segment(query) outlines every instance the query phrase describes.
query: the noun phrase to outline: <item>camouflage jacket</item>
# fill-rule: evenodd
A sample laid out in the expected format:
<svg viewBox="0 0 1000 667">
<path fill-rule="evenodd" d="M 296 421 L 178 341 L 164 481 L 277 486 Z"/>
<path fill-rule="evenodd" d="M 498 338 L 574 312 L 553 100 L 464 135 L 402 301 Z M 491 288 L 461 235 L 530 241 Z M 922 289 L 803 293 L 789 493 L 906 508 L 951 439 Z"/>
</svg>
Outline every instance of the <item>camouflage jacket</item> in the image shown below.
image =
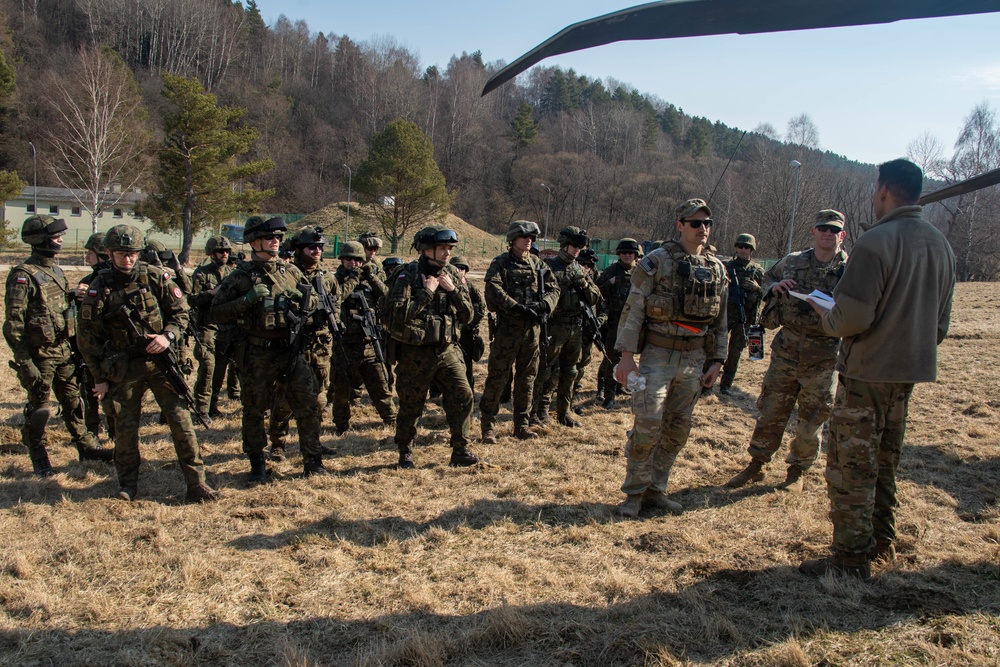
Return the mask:
<svg viewBox="0 0 1000 667">
<path fill-rule="evenodd" d="M 600 299 L 600 292 L 590 276 L 588 270 L 577 262 L 574 258 L 563 250 L 557 256 L 546 260 L 559 285 L 560 295 L 555 308 L 550 312 L 549 321 L 552 325 L 580 326 L 584 305 L 595 306 Z"/>
<path fill-rule="evenodd" d="M 19 364 L 33 359 L 60 358 L 68 354 L 68 339 L 76 334 L 76 318 L 75 299 L 64 274 L 55 259 L 33 254 L 24 262 L 11 270 L 6 280 L 4 336 L 12 351 L 14 362 Z"/>
<path fill-rule="evenodd" d="M 751 260 L 745 264 L 736 257 L 724 263 L 730 283 L 728 298 L 728 323 L 730 327 L 735 328 L 743 324 L 747 326 L 756 325 L 763 296 L 764 271 L 761 265 Z M 738 299 L 742 293 L 743 299 L 743 308 L 746 319 L 746 323 L 741 323 Z"/>
<path fill-rule="evenodd" d="M 272 339 L 287 336 L 290 323 L 286 316 L 288 309 L 300 307 L 294 294 L 306 281 L 300 269 L 293 264 L 280 259 L 269 261 L 252 260 L 239 262 L 234 270 L 223 280 L 212 302 L 212 318 L 219 324 L 236 323 L 243 332 L 255 337 Z M 270 295 L 250 304 L 246 296 L 258 283 L 269 287 Z M 311 309 L 315 308 L 317 300 L 314 294 L 311 304 L 306 304 Z"/>
<path fill-rule="evenodd" d="M 515 319 L 523 324 L 523 318 L 509 311 L 516 304 L 524 305 L 541 301 L 546 303 L 550 313 L 554 310 L 559 299 L 560 289 L 555 276 L 540 259 L 529 253 L 522 259 L 510 251 L 493 259 L 486 273 L 484 290 L 485 302 L 489 311 L 499 313 L 502 321 Z M 544 291 L 544 298 L 539 299 L 539 273 Z M 545 265 L 545 271 L 539 271 Z"/>
<path fill-rule="evenodd" d="M 191 315 L 197 329 L 219 329 L 211 315 L 211 307 L 214 296 L 211 292 L 233 271 L 233 267 L 228 264 L 218 265 L 214 262 L 210 261 L 200 266 L 195 270 L 191 279 L 192 288 L 187 298 L 192 311 Z"/>
<path fill-rule="evenodd" d="M 422 255 L 418 260 L 403 266 L 395 275 L 395 280 L 385 303 L 388 316 L 390 334 L 394 341 L 407 345 L 442 348 L 458 342 L 461 326 L 470 322 L 474 313 L 467 286 L 463 283 L 457 269 L 450 265 L 435 267 Z M 426 276 L 448 274 L 455 286 L 450 293 L 440 286 L 433 292 L 424 287 Z"/>
<path fill-rule="evenodd" d="M 597 279 L 596 283 L 604 299 L 606 309 L 611 322 L 616 326 L 626 302 L 631 288 L 631 279 L 635 266 L 634 264 L 625 264 L 619 260 L 603 271 Z"/>
<path fill-rule="evenodd" d="M 825 338 L 830 338 L 823 329 L 819 317 L 808 302 L 789 295 L 779 296 L 773 292 L 773 286 L 782 280 L 790 279 L 795 281 L 794 291 L 807 294 L 815 289 L 832 296 L 834 289 L 843 274 L 848 254 L 841 249 L 829 262 L 820 262 L 816 257 L 812 248 L 786 256 L 766 272 L 763 288 L 765 294 L 764 309 L 761 319 L 763 325 L 770 329 L 786 327 L 795 332 Z"/>
<path fill-rule="evenodd" d="M 379 322 L 380 309 L 389 290 L 380 276 L 385 274 L 375 263 L 370 262 L 353 271 L 349 271 L 342 265 L 337 268 L 335 278 L 341 288 L 341 305 L 340 318 L 345 327 L 345 335 L 349 340 L 354 339 L 363 340 L 367 338 L 362 328 L 363 309 L 360 297 L 363 295 L 365 301 L 372 312 L 375 323 Z"/>
</svg>

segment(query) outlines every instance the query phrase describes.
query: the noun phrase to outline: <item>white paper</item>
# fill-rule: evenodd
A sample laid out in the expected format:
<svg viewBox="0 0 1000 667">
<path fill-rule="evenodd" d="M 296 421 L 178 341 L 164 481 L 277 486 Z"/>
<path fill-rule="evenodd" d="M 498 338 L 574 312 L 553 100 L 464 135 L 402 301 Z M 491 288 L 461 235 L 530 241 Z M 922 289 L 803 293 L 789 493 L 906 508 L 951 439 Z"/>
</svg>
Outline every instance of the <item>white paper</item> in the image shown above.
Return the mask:
<svg viewBox="0 0 1000 667">
<path fill-rule="evenodd" d="M 806 294 L 789 290 L 788 294 L 796 298 L 803 300 L 813 299 L 819 307 L 829 311 L 835 304 L 835 301 L 828 295 L 822 292 L 815 290 L 808 294 Z"/>
</svg>

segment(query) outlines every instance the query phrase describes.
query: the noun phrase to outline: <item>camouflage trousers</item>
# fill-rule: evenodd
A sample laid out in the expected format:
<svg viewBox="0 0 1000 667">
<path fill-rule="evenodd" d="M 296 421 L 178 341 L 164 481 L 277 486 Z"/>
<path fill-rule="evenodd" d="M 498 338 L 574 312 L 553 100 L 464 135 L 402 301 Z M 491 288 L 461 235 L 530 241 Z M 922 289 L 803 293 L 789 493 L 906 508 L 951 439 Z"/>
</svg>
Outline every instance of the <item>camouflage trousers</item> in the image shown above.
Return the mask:
<svg viewBox="0 0 1000 667">
<path fill-rule="evenodd" d="M 729 330 L 729 339 L 728 354 L 723 366 L 720 381 L 720 386 L 725 387 L 729 387 L 732 385 L 736 375 L 742 354 L 748 344 L 747 338 L 744 330 L 742 326 L 735 326 Z"/>
<path fill-rule="evenodd" d="M 551 340 L 547 346 L 545 364 L 539 368 L 539 373 L 534 384 L 532 413 L 548 413 L 552 392 L 556 390 L 556 409 L 559 416 L 565 416 L 569 410 L 573 397 L 573 392 L 583 351 L 581 326 L 550 325 L 549 332 Z"/>
<path fill-rule="evenodd" d="M 384 423 L 390 423 L 396 419 L 396 409 L 388 383 L 388 376 L 384 366 L 379 362 L 371 344 L 363 340 L 355 340 L 345 339 L 343 347 L 350 364 L 348 365 L 336 342 L 333 359 L 333 380 L 331 384 L 333 421 L 339 427 L 345 427 L 349 425 L 351 413 L 351 402 L 354 398 L 354 387 L 364 385 L 373 404 Z"/>
<path fill-rule="evenodd" d="M 797 419 L 796 432 L 789 445 L 789 453 L 785 460 L 787 464 L 806 472 L 817 458 L 824 423 L 828 420 L 832 411 L 835 383 L 836 348 L 815 349 L 815 356 L 801 355 L 795 360 L 782 354 L 779 345 L 781 339 L 776 337 L 768 370 L 765 376 L 757 403 L 759 413 L 748 450 L 753 460 L 765 464 L 770 461 L 779 448 L 790 416 L 797 403 Z"/>
<path fill-rule="evenodd" d="M 205 481 L 204 465 L 200 455 L 200 448 L 189 411 L 154 362 L 144 356 L 130 358 L 124 379 L 118 383 L 113 383 L 106 398 L 109 409 L 108 413 L 114 415 L 115 442 L 114 459 L 120 486 L 133 489 L 137 488 L 141 460 L 139 449 L 139 429 L 143 398 L 147 388 L 151 390 L 156 401 L 167 421 L 181 471 L 187 484 L 194 485 Z"/>
<path fill-rule="evenodd" d="M 614 366 L 621 360 L 621 352 L 615 348 L 617 336 L 617 323 L 619 318 L 615 318 L 609 315 L 609 324 L 605 333 L 604 341 L 607 354 L 606 358 L 603 358 L 598 372 L 598 386 L 604 388 L 606 394 L 613 396 L 617 387 L 614 375 Z M 614 325 L 610 324 L 613 320 Z"/>
<path fill-rule="evenodd" d="M 908 404 L 914 385 L 901 383 L 872 383 L 840 376 L 830 430 L 831 436 L 827 451 L 826 479 L 831 508 L 830 515 L 834 527 L 833 547 L 838 553 L 866 553 L 877 540 L 893 541 L 896 537 L 895 511 L 898 506 L 896 483 L 896 474 L 904 439 Z"/>
<path fill-rule="evenodd" d="M 532 400 L 532 393 L 538 371 L 539 359 L 539 326 L 517 323 L 508 318 L 500 317 L 494 339 L 489 346 L 488 373 L 479 405 L 484 425 L 491 425 L 499 411 L 500 400 L 513 371 L 514 376 L 512 413 L 515 427 L 528 427 Z"/>
<path fill-rule="evenodd" d="M 315 376 L 311 367 L 301 355 L 296 358 L 288 377 L 282 386 L 278 386 L 278 380 L 288 363 L 291 352 L 288 348 L 269 349 L 245 343 L 240 355 L 239 373 L 241 385 L 243 451 L 250 456 L 261 455 L 267 444 L 264 420 L 265 413 L 279 400 L 287 401 L 297 425 L 302 456 L 321 456 L 320 439 L 321 422 Z"/>
<path fill-rule="evenodd" d="M 69 355 L 68 346 L 65 355 L 57 355 L 50 358 L 33 359 L 41 375 L 41 381 L 32 384 L 18 372 L 19 380 L 27 395 L 24 413 L 25 423 L 21 430 L 22 442 L 27 448 L 32 459 L 45 457 L 44 435 L 50 412 L 50 398 L 53 393 L 61 409 L 63 420 L 75 446 L 99 446 L 96 437 L 87 430 L 84 420 L 83 404 L 76 374 L 76 368 Z M 60 350 L 48 350 L 55 353 Z"/>
<path fill-rule="evenodd" d="M 417 431 L 417 423 L 423 411 L 431 382 L 436 382 L 442 392 L 442 402 L 450 432 L 450 443 L 453 448 L 465 447 L 469 442 L 473 396 L 465 375 L 466 370 L 460 349 L 453 343 L 442 348 L 430 346 L 420 347 L 397 343 L 396 389 L 399 399 L 399 406 L 395 436 L 395 442 L 401 452 L 410 450 Z"/>
<path fill-rule="evenodd" d="M 638 364 L 639 373 L 647 379 L 645 390 L 632 392 L 633 428 L 628 432 L 625 450 L 626 460 L 626 475 L 621 490 L 628 495 L 640 494 L 647 490 L 666 491 L 672 466 L 688 438 L 692 422 L 692 414 L 701 391 L 701 379 L 705 353 L 703 347 L 690 351 L 674 351 L 648 344 L 642 352 Z"/>
<path fill-rule="evenodd" d="M 218 330 L 211 328 L 206 328 L 199 331 L 195 346 L 194 355 L 198 362 L 198 369 L 193 393 L 195 397 L 198 412 L 206 415 L 216 399 L 218 390 L 215 386 L 214 380 L 217 364 L 227 365 L 228 361 L 220 355 L 217 346 Z"/>
<path fill-rule="evenodd" d="M 326 388 L 330 380 L 331 361 L 328 350 L 318 347 L 304 352 L 303 357 L 306 363 L 311 370 L 317 392 L 316 401 L 318 412 L 322 421 L 322 412 L 326 404 Z M 286 395 L 280 401 L 276 396 L 271 412 L 268 428 L 268 435 L 271 443 L 282 447 L 286 445 L 285 440 L 290 430 L 290 422 L 293 416 L 293 410 Z"/>
<path fill-rule="evenodd" d="M 76 378 L 78 382 L 81 399 L 84 405 L 84 420 L 86 428 L 95 438 L 98 436 L 101 426 L 101 413 L 99 407 L 99 402 L 93 392 L 94 388 L 94 378 L 89 368 L 84 367 L 83 369 L 77 368 L 78 372 Z M 74 354 L 80 354 L 78 350 Z"/>
</svg>

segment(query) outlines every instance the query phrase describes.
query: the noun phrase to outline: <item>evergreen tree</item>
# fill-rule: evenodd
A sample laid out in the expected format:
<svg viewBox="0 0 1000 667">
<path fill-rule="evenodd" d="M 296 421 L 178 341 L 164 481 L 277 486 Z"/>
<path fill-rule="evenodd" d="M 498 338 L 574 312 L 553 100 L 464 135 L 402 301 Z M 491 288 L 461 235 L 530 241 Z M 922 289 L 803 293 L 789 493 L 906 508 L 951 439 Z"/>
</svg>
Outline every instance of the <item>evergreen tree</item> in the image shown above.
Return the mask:
<svg viewBox="0 0 1000 667">
<path fill-rule="evenodd" d="M 0 211 L 2 211 L 4 203 L 17 195 L 23 191 L 27 183 L 20 178 L 16 172 L 0 170 Z M 18 230 L 9 228 L 9 221 L 3 218 L 0 222 L 0 248 L 4 248 L 11 247 L 17 239 Z"/>
<path fill-rule="evenodd" d="M 445 179 L 434 159 L 433 145 L 416 124 L 401 119 L 392 122 L 380 133 L 373 137 L 367 159 L 359 166 L 354 178 L 355 190 L 370 203 L 384 233 L 391 241 L 391 251 L 395 253 L 400 240 L 406 237 L 411 228 L 440 221 L 447 215 L 452 197 L 447 189 Z"/>
<path fill-rule="evenodd" d="M 218 229 L 222 222 L 233 217 L 237 212 L 252 210 L 264 199 L 274 194 L 274 190 L 258 190 L 246 179 L 270 171 L 274 165 L 270 159 L 259 159 L 239 163 L 239 158 L 247 153 L 258 136 L 258 131 L 239 122 L 246 109 L 219 106 L 216 96 L 205 92 L 199 82 L 165 73 L 163 95 L 175 108 L 164 116 L 164 139 L 160 147 L 157 192 L 151 197 L 143 211 L 160 231 L 183 230 L 180 262 L 186 264 L 194 233 L 205 228 Z"/>
<path fill-rule="evenodd" d="M 532 117 L 533 111 L 532 105 L 525 100 L 520 106 L 514 119 L 511 123 L 511 132 L 513 139 L 514 155 L 515 160 L 521 149 L 530 145 L 535 141 L 538 131 L 538 125 Z"/>
</svg>

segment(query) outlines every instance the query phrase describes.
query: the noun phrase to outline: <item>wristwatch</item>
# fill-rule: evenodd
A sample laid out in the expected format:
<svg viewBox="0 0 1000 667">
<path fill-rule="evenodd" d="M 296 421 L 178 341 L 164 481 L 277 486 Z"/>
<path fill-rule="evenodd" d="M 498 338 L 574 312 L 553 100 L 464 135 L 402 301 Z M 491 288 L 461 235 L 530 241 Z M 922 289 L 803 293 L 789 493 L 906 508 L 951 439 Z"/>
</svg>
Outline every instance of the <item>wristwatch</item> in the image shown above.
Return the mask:
<svg viewBox="0 0 1000 667">
<path fill-rule="evenodd" d="M 172 344 L 176 339 L 176 335 L 171 331 L 167 331 L 163 334 Z"/>
</svg>

